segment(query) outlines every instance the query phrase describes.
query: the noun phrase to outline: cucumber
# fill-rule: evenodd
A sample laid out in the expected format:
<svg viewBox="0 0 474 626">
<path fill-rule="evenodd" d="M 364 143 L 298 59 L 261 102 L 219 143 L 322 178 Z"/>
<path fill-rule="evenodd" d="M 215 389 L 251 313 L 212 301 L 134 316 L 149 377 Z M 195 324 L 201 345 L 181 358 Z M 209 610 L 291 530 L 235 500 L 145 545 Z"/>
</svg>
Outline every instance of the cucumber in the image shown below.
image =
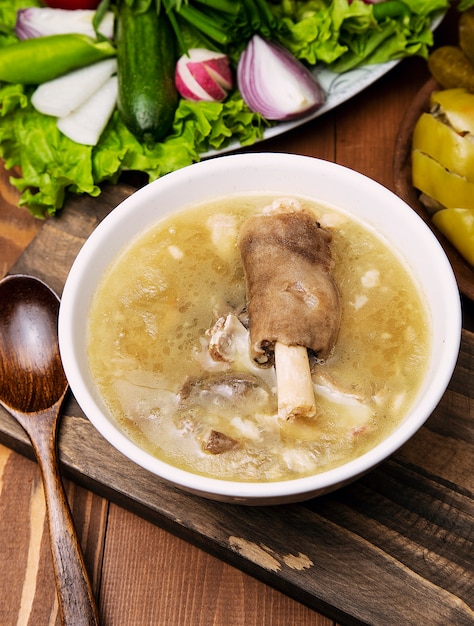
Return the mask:
<svg viewBox="0 0 474 626">
<path fill-rule="evenodd" d="M 164 138 L 171 128 L 178 103 L 178 96 L 174 81 L 175 65 L 176 61 L 174 32 L 164 11 L 157 15 L 155 3 L 151 1 L 149 9 L 142 12 L 134 11 L 125 0 L 118 5 L 116 44 L 117 48 L 118 80 L 118 110 L 125 125 L 145 145 L 150 146 Z"/>
</svg>

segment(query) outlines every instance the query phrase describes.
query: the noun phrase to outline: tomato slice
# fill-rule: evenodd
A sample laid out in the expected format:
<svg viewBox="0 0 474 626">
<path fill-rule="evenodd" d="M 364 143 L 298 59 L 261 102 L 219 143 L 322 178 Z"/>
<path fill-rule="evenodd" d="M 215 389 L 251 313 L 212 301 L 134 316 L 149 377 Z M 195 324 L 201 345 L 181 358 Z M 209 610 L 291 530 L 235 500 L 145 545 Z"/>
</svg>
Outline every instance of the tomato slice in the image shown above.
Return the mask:
<svg viewBox="0 0 474 626">
<path fill-rule="evenodd" d="M 67 10 L 88 9 L 96 9 L 100 1 L 101 0 L 44 0 L 47 5 L 52 8 L 67 9 Z"/>
<path fill-rule="evenodd" d="M 453 208 L 451 209 L 443 209 L 434 214 L 433 219 L 434 224 L 457 249 L 470 264 L 474 267 L 474 209 Z"/>
</svg>

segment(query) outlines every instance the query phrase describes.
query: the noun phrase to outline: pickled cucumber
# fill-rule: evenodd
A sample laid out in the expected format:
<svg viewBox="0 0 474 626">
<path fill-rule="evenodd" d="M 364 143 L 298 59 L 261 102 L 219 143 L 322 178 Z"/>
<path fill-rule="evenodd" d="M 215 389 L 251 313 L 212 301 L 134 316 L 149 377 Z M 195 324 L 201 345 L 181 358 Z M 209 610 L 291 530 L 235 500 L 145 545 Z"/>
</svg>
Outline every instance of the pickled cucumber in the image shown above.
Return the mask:
<svg viewBox="0 0 474 626">
<path fill-rule="evenodd" d="M 459 25 L 459 44 L 465 55 L 473 65 L 474 63 L 474 8 L 463 13 L 460 18 Z"/>
<path fill-rule="evenodd" d="M 469 91 L 474 93 L 474 64 L 471 63 L 459 46 L 442 46 L 431 53 L 428 59 L 428 66 L 432 75 L 444 89 L 448 89 L 458 87 L 463 87 Z"/>
</svg>

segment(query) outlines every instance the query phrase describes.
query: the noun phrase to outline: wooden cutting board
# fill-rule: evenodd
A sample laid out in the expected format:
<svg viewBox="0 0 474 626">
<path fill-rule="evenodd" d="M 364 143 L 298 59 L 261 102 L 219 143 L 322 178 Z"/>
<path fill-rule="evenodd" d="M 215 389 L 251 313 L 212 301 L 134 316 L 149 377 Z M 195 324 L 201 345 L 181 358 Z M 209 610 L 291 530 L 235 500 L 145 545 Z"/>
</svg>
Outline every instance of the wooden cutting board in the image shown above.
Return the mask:
<svg viewBox="0 0 474 626">
<path fill-rule="evenodd" d="M 66 402 L 60 430 L 60 457 L 65 476 L 199 546 L 343 624 L 391 624 L 474 625 L 474 334 L 464 330 L 457 368 L 446 394 L 426 424 L 403 448 L 367 476 L 338 492 L 300 504 L 272 507 L 246 507 L 213 502 L 181 492 L 127 460 L 101 437 L 84 415 L 71 394 Z M 58 218 L 48 220 L 13 268 L 11 273 L 28 273 L 43 279 L 60 295 L 70 266 L 86 238 L 111 209 L 134 190 L 125 184 L 106 188 L 100 198 L 74 198 Z M 30 442 L 19 426 L 0 407 L 0 442 L 32 458 Z"/>
</svg>

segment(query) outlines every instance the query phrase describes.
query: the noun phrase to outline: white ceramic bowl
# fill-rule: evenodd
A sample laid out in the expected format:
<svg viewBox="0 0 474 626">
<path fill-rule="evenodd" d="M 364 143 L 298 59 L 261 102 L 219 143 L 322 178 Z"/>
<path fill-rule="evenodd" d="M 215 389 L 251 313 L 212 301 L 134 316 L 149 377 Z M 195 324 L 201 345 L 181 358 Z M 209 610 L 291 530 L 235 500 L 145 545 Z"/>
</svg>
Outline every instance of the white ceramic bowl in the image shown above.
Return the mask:
<svg viewBox="0 0 474 626">
<path fill-rule="evenodd" d="M 71 270 L 63 292 L 59 320 L 60 348 L 66 374 L 75 397 L 86 415 L 97 429 L 112 445 L 137 464 L 187 491 L 217 500 L 250 504 L 274 504 L 302 500 L 334 490 L 356 479 L 391 455 L 420 428 L 439 402 L 452 376 L 459 349 L 461 329 L 461 309 L 457 285 L 449 263 L 440 245 L 424 222 L 399 198 L 377 183 L 347 168 L 314 158 L 284 154 L 259 153 L 225 156 L 202 162 L 169 174 L 138 191 L 118 206 L 94 231 L 81 250 Z M 151 456 L 128 438 L 109 415 L 96 390 L 90 375 L 86 353 L 86 330 L 90 303 L 103 272 L 124 246 L 164 216 L 189 204 L 231 194 L 264 191 L 280 196 L 297 195 L 310 197 L 324 204 L 341 208 L 373 225 L 410 266 L 427 302 L 432 321 L 432 351 L 426 377 L 412 409 L 396 430 L 381 443 L 362 456 L 342 466 L 320 474 L 293 480 L 267 483 L 243 483 L 209 478 L 178 469 Z"/>
</svg>

